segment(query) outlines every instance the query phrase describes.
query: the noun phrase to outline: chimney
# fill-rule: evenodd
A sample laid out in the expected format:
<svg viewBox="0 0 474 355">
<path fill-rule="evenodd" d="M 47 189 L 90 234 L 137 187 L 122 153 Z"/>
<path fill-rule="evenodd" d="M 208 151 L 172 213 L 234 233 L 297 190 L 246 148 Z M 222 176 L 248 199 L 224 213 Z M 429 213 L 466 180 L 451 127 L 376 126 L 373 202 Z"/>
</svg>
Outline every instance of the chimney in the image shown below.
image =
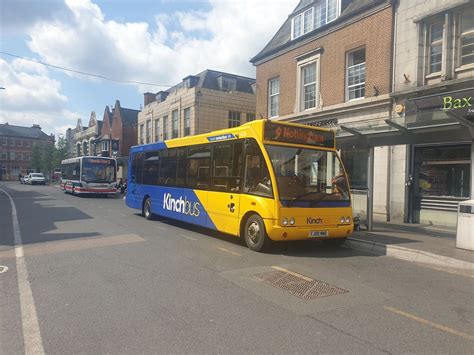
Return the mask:
<svg viewBox="0 0 474 355">
<path fill-rule="evenodd" d="M 146 93 L 144 93 L 144 104 L 145 106 L 155 101 L 156 99 L 156 95 L 152 93 L 148 92 Z"/>
<path fill-rule="evenodd" d="M 33 124 L 31 128 L 36 128 L 41 130 L 41 126 L 38 124 Z"/>
</svg>

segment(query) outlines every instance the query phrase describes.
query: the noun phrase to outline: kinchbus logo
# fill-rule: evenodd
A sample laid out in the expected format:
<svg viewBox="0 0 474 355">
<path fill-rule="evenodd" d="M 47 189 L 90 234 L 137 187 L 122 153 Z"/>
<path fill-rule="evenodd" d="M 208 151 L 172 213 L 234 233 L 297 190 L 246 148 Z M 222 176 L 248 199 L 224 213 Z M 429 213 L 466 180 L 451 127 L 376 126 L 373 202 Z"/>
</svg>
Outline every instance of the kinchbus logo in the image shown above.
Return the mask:
<svg viewBox="0 0 474 355">
<path fill-rule="evenodd" d="M 443 99 L 443 110 L 447 110 L 463 108 L 467 108 L 472 106 L 472 97 L 454 98 L 450 96 L 444 96 Z"/>
<path fill-rule="evenodd" d="M 200 202 L 192 202 L 187 199 L 187 197 L 183 198 L 181 195 L 179 199 L 173 198 L 170 193 L 165 193 L 164 195 L 163 208 L 167 210 L 176 212 L 196 217 L 200 216 L 200 208 L 199 210 Z"/>
</svg>

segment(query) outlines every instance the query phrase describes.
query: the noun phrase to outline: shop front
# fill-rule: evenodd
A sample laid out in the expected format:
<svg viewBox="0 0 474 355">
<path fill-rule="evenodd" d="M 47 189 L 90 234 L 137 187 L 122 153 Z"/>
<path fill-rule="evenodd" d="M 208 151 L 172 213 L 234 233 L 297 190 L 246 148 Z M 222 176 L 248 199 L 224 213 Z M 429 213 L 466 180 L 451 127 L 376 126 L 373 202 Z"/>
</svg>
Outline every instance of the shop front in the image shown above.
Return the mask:
<svg viewBox="0 0 474 355">
<path fill-rule="evenodd" d="M 341 125 L 337 129 L 337 143 L 350 176 L 353 188 L 354 206 L 357 199 L 354 193 L 363 194 L 365 198 L 360 205 L 365 211 L 368 229 L 371 229 L 374 210 L 374 188 L 378 187 L 378 191 L 385 191 L 386 199 L 387 220 L 398 222 L 418 223 L 445 226 L 455 226 L 458 203 L 473 197 L 474 123 L 474 89 L 451 90 L 435 88 L 393 95 L 394 109 L 391 117 Z M 377 155 L 381 152 L 386 152 L 382 159 L 377 160 Z"/>
</svg>

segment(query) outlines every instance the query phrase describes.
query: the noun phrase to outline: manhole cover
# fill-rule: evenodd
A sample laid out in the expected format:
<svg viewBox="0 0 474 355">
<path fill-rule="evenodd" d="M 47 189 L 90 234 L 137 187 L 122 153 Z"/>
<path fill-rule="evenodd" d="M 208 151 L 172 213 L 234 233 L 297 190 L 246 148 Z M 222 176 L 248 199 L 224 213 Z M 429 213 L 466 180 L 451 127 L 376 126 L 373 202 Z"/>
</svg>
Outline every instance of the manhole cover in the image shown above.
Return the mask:
<svg viewBox="0 0 474 355">
<path fill-rule="evenodd" d="M 318 298 L 331 296 L 350 292 L 319 280 L 312 279 L 283 271 L 271 271 L 254 275 L 271 286 L 284 290 L 297 297 L 307 300 L 312 300 Z"/>
</svg>

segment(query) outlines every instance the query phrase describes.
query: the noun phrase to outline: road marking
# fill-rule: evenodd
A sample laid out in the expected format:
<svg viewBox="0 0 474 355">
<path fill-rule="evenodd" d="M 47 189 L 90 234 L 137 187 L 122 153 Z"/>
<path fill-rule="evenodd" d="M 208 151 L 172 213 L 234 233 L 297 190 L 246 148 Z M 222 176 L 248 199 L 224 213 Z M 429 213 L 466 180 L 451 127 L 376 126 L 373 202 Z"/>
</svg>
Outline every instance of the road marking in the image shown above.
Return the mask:
<svg viewBox="0 0 474 355">
<path fill-rule="evenodd" d="M 24 255 L 20 230 L 18 221 L 16 208 L 12 197 L 4 190 L 0 187 L 0 191 L 4 192 L 10 200 L 11 208 L 13 229 L 15 249 L 17 275 L 20 301 L 20 306 L 22 322 L 24 345 L 25 354 L 44 354 L 44 350 L 35 306 Z"/>
<path fill-rule="evenodd" d="M 272 266 L 272 268 L 280 271 L 285 272 L 296 277 L 309 282 L 314 281 L 314 280 L 310 278 L 295 272 L 293 272 L 289 270 L 276 266 Z"/>
<path fill-rule="evenodd" d="M 423 324 L 428 325 L 432 327 L 447 333 L 461 337 L 468 340 L 474 341 L 474 336 L 457 330 L 443 325 L 438 323 L 432 322 L 428 320 L 419 317 L 395 308 L 387 306 L 384 306 L 384 309 L 397 314 L 416 321 Z"/>
<path fill-rule="evenodd" d="M 231 254 L 235 256 L 242 256 L 241 254 L 234 252 L 225 248 L 219 247 L 217 247 L 217 249 L 227 253 Z"/>
<path fill-rule="evenodd" d="M 25 256 L 33 256 L 51 254 L 74 251 L 84 250 L 102 247 L 140 242 L 144 242 L 145 239 L 135 234 L 127 234 L 125 235 L 120 235 L 104 237 L 100 236 L 87 237 L 75 239 L 55 241 L 45 242 L 40 244 L 23 246 Z M 12 257 L 8 251 L 0 251 L 0 259 L 5 258 Z"/>
<path fill-rule="evenodd" d="M 8 269 L 8 267 L 6 266 L 0 265 L 0 274 L 3 273 L 5 273 Z"/>
<path fill-rule="evenodd" d="M 198 239 L 188 236 L 187 236 L 183 234 L 180 235 L 180 236 L 191 240 L 195 241 Z"/>
</svg>

